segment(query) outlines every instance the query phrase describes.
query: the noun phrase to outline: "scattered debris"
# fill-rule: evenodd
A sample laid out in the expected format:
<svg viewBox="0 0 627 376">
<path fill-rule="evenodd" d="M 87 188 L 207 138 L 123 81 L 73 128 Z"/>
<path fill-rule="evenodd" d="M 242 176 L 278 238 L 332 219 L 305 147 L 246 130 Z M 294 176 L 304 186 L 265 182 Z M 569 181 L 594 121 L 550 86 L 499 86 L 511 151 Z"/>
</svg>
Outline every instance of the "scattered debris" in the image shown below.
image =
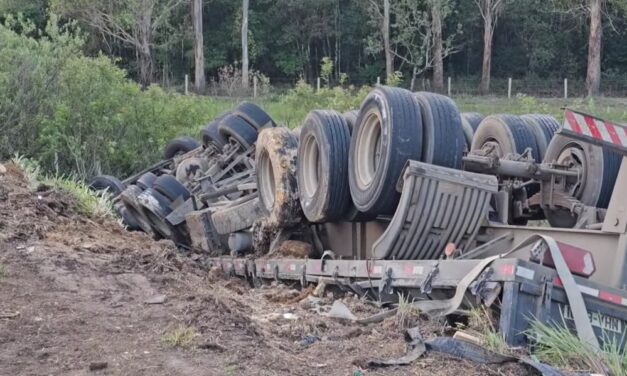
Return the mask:
<svg viewBox="0 0 627 376">
<path fill-rule="evenodd" d="M 106 362 L 93 362 L 89 364 L 89 370 L 92 371 L 102 370 L 107 368 L 108 367 L 108 363 Z"/>
<path fill-rule="evenodd" d="M 166 295 L 160 294 L 161 295 L 156 295 L 144 301 L 145 304 L 150 304 L 148 305 L 155 304 L 162 304 L 166 302 Z"/>
</svg>

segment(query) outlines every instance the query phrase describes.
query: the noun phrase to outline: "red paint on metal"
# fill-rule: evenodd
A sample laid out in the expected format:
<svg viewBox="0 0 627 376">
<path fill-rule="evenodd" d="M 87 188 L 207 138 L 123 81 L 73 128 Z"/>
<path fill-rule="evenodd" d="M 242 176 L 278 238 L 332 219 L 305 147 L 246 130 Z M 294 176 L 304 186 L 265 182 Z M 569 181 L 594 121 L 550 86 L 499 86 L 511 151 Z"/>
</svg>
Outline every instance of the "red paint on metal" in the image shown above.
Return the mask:
<svg viewBox="0 0 627 376">
<path fill-rule="evenodd" d="M 613 123 L 606 122 L 605 124 L 611 139 L 614 144 L 621 145 L 622 147 L 622 144 L 618 135 L 616 131 L 616 127 Z"/>
<path fill-rule="evenodd" d="M 557 243 L 561 253 L 571 273 L 580 276 L 588 278 L 596 271 L 596 266 L 592 254 L 587 250 L 558 241 Z M 555 265 L 551 255 L 549 252 L 545 252 L 542 264 L 547 266 L 554 267 Z"/>
<path fill-rule="evenodd" d="M 581 128 L 578 123 L 574 116 L 573 112 L 567 110 L 566 112 L 565 110 L 565 117 L 573 132 L 581 134 L 582 132 Z"/>
<path fill-rule="evenodd" d="M 505 264 L 507 265 L 502 265 L 499 269 L 499 273 L 505 276 L 513 276 L 515 273 L 515 266 L 510 264 Z"/>
<path fill-rule="evenodd" d="M 584 120 L 590 131 L 592 137 L 596 139 L 603 140 L 595 122 L 594 118 L 587 116 L 584 115 Z"/>
<path fill-rule="evenodd" d="M 599 291 L 599 299 L 616 304 L 622 305 L 622 297 L 618 295 L 603 291 Z"/>
</svg>

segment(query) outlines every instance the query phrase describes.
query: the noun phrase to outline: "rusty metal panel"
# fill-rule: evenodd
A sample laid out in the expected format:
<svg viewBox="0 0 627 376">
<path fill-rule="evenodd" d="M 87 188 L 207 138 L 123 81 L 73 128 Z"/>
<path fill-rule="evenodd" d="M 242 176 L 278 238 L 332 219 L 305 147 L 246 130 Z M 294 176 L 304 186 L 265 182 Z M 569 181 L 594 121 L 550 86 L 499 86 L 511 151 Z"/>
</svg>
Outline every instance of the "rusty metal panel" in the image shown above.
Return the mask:
<svg viewBox="0 0 627 376">
<path fill-rule="evenodd" d="M 453 243 L 460 249 L 464 250 L 475 236 L 480 224 L 486 216 L 491 196 L 498 191 L 497 177 L 447 168 L 409 160 L 399 186 L 402 190 L 400 203 L 386 231 L 374 244 L 372 250 L 373 257 L 379 259 L 413 260 L 424 259 L 439 259 L 447 243 Z"/>
</svg>

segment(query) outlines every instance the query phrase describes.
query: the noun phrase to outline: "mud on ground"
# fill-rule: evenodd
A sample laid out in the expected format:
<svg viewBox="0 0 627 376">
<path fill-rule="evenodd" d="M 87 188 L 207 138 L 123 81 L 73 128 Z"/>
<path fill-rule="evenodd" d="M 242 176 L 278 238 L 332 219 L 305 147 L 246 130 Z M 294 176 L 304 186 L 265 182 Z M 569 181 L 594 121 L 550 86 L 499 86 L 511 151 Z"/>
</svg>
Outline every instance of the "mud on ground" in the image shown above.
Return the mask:
<svg viewBox="0 0 627 376">
<path fill-rule="evenodd" d="M 326 318 L 315 311 L 327 309 L 336 296 L 326 292 L 320 299 L 308 295 L 313 289 L 302 292 L 283 285 L 271 285 L 253 289 L 239 279 L 224 279 L 219 272 L 203 267 L 203 255 L 181 255 L 169 241 L 156 242 L 141 233 L 128 233 L 113 219 L 96 222 L 77 214 L 76 205 L 70 194 L 41 189 L 33 194 L 21 173 L 13 165 L 6 165 L 7 171 L 0 175 L 0 349 L 0 375 L 235 375 L 244 374 L 275 375 L 410 375 L 424 374 L 445 375 L 522 375 L 528 373 L 518 365 L 483 366 L 430 352 L 410 366 L 369 370 L 359 369 L 360 360 L 372 357 L 382 358 L 403 355 L 406 345 L 395 317 L 379 324 L 359 326 Z M 351 296 L 342 296 L 343 300 L 357 316 L 379 311 L 373 305 Z M 440 334 L 442 325 L 424 322 L 424 337 Z"/>
</svg>

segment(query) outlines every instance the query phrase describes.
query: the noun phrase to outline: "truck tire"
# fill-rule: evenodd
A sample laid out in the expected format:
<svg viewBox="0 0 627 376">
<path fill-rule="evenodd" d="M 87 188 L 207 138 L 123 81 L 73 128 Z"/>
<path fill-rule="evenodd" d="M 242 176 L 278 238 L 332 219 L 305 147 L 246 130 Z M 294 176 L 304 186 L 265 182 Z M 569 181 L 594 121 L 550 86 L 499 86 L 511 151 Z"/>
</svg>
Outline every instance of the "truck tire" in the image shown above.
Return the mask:
<svg viewBox="0 0 627 376">
<path fill-rule="evenodd" d="M 129 185 L 120 195 L 121 200 L 128 212 L 135 217 L 140 227 L 144 232 L 153 237 L 153 239 L 158 240 L 162 238 L 162 237 L 159 233 L 154 231 L 150 221 L 144 212 L 143 207 L 139 204 L 138 196 L 145 190 L 136 185 Z"/>
<path fill-rule="evenodd" d="M 296 175 L 298 142 L 296 138 L 287 128 L 281 127 L 263 129 L 260 133 L 256 148 L 257 183 L 261 209 L 267 217 L 266 221 L 268 226 L 285 226 L 299 223 L 303 217 L 298 198 L 297 176 Z"/>
<path fill-rule="evenodd" d="M 423 130 L 419 103 L 413 93 L 404 89 L 382 86 L 378 86 L 369 93 L 361 106 L 351 139 L 349 154 L 349 183 L 351 196 L 356 208 L 360 211 L 375 215 L 393 213 L 401 195 L 394 189 L 408 159 L 420 160 L 422 153 Z"/>
<path fill-rule="evenodd" d="M 148 188 L 152 188 L 156 179 L 157 179 L 157 175 L 151 172 L 148 172 L 144 174 L 134 183 L 143 190 L 147 189 Z"/>
<path fill-rule="evenodd" d="M 265 127 L 276 127 L 276 124 L 268 114 L 256 104 L 249 102 L 242 102 L 232 111 L 245 120 L 249 124 L 257 130 L 259 130 Z"/>
<path fill-rule="evenodd" d="M 100 175 L 100 176 L 93 177 L 88 186 L 89 189 L 95 192 L 99 192 L 106 191 L 113 197 L 117 196 L 126 188 L 123 182 L 113 176 L 107 175 Z"/>
<path fill-rule="evenodd" d="M 474 131 L 470 124 L 464 116 L 461 117 L 462 127 L 463 131 L 465 140 L 466 147 L 466 151 L 470 151 L 473 135 L 474 135 Z"/>
<path fill-rule="evenodd" d="M 139 222 L 131 212 L 129 212 L 125 205 L 121 201 L 114 206 L 114 208 L 121 220 L 123 225 L 125 226 L 128 231 L 141 231 L 142 229 Z"/>
<path fill-rule="evenodd" d="M 465 145 L 465 141 L 460 113 L 455 103 L 449 98 L 443 95 L 427 92 L 417 92 L 415 95 L 420 105 L 423 126 L 422 161 L 428 163 L 451 168 L 460 169 Z"/>
<path fill-rule="evenodd" d="M 169 223 L 166 218 L 172 211 L 171 206 L 172 202 L 167 196 L 163 195 L 153 188 L 148 188 L 138 196 L 138 201 L 150 223 L 153 230 L 158 233 L 163 237 L 171 240 L 176 244 L 188 245 L 190 242 L 189 237 L 184 224 L 176 226 Z"/>
<path fill-rule="evenodd" d="M 201 137 L 203 144 L 205 148 L 212 144 L 220 150 L 223 148 L 227 141 L 220 133 L 218 129 L 219 125 L 219 120 L 215 120 L 211 122 L 201 130 Z"/>
<path fill-rule="evenodd" d="M 578 141 L 556 133 L 548 146 L 544 160 L 545 163 L 555 163 L 580 168 L 582 172 L 582 182 L 577 186 L 572 187 L 573 197 L 586 205 L 601 208 L 607 208 L 613 191 L 621 161 L 621 156 L 607 149 L 585 142 Z M 573 227 L 578 219 L 566 210 L 545 208 L 545 216 L 553 227 Z"/>
<path fill-rule="evenodd" d="M 350 134 L 348 126 L 340 113 L 328 110 L 314 110 L 307 115 L 302 128 L 298 150 L 298 162 L 297 173 L 300 203 L 305 217 L 315 223 L 340 221 L 347 210 L 350 200 L 350 192 L 348 184 L 348 151 L 350 144 Z"/>
<path fill-rule="evenodd" d="M 522 154 L 527 148 L 531 149 L 531 155 L 535 161 L 539 161 L 539 154 L 537 144 L 534 135 L 521 118 L 513 115 L 492 115 L 485 118 L 478 127 L 473 137 L 473 141 L 471 147 L 471 151 L 480 150 L 485 147 L 490 146 L 494 147 L 494 151 L 499 157 L 503 157 L 509 154 Z"/>
<path fill-rule="evenodd" d="M 543 160 L 547 147 L 556 131 L 559 129 L 560 124 L 554 117 L 545 115 L 533 114 L 529 114 L 527 115 L 522 115 L 521 117 L 532 131 L 537 142 L 539 155 L 539 161 Z"/>
<path fill-rule="evenodd" d="M 235 232 L 251 228 L 256 220 L 263 216 L 258 196 L 253 198 L 240 203 L 235 203 L 219 209 L 211 215 L 212 222 L 218 234 L 225 235 Z"/>
<path fill-rule="evenodd" d="M 153 189 L 166 197 L 173 202 L 180 198 L 184 201 L 190 198 L 191 194 L 184 185 L 183 185 L 171 175 L 162 175 L 157 178 L 154 183 Z"/>
<path fill-rule="evenodd" d="M 164 158 L 169 159 L 175 157 L 175 156 L 184 154 L 201 146 L 196 140 L 191 137 L 187 136 L 183 136 L 172 140 L 167 144 L 164 150 Z"/>
<path fill-rule="evenodd" d="M 466 120 L 471 127 L 473 131 L 473 133 L 476 131 L 484 117 L 482 114 L 475 112 L 465 112 L 463 113 L 462 114 L 462 118 Z"/>
<path fill-rule="evenodd" d="M 218 127 L 219 133 L 227 142 L 231 140 L 239 144 L 245 150 L 250 148 L 256 142 L 258 134 L 257 130 L 250 125 L 241 117 L 231 114 L 221 120 Z"/>
<path fill-rule="evenodd" d="M 353 110 L 345 112 L 342 115 L 344 118 L 349 128 L 350 133 L 352 134 L 354 127 L 355 123 L 356 123 L 359 112 L 358 110 Z"/>
</svg>

